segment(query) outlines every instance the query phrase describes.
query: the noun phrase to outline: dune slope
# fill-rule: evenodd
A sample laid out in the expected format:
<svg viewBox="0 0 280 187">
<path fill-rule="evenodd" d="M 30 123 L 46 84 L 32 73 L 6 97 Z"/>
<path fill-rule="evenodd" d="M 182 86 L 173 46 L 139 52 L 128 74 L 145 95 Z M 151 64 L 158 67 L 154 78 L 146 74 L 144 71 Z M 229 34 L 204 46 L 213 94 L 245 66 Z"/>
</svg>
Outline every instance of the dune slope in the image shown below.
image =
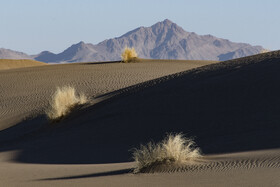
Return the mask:
<svg viewBox="0 0 280 187">
<path fill-rule="evenodd" d="M 210 65 L 154 79 L 134 85 L 117 89 L 99 96 L 103 100 L 88 108 L 78 111 L 56 126 L 48 126 L 40 117 L 20 123 L 13 127 L 0 132 L 0 136 L 8 137 L 29 126 L 33 128 L 32 132 L 28 132 L 19 139 L 2 139 L 0 152 L 18 150 L 12 159 L 14 161 L 28 163 L 53 164 L 53 168 L 57 168 L 59 164 L 85 164 L 83 169 L 74 172 L 74 167 L 66 175 L 61 172 L 49 174 L 41 173 L 39 178 L 46 182 L 55 182 L 66 185 L 67 181 L 82 182 L 96 182 L 96 186 L 109 185 L 113 179 L 115 186 L 129 185 L 142 181 L 143 185 L 150 186 L 158 184 L 162 186 L 178 185 L 183 187 L 187 184 L 195 186 L 222 186 L 226 185 L 230 186 L 251 185 L 258 186 L 279 184 L 280 160 L 279 114 L 280 110 L 279 99 L 280 89 L 279 85 L 280 51 L 258 55 L 234 60 Z M 150 175 L 143 175 L 133 176 L 127 173 L 134 163 L 123 164 L 119 162 L 126 162 L 131 161 L 131 149 L 151 140 L 158 141 L 163 138 L 166 132 L 182 132 L 193 137 L 205 155 L 201 162 L 181 169 L 182 173 Z M 116 164 L 106 164 L 110 171 L 97 173 L 98 169 L 91 172 L 85 168 L 90 164 L 100 169 L 104 163 L 118 163 L 116 171 Z M 34 128 L 38 124 L 42 124 L 38 129 Z M 239 180 L 241 176 L 244 180 Z"/>
<path fill-rule="evenodd" d="M 280 148 L 279 134 L 280 128 L 278 124 L 280 120 L 279 113 L 280 109 L 279 100 L 280 89 L 278 85 L 280 78 L 278 73 L 280 69 L 278 52 L 238 60 L 220 63 L 160 78 L 146 82 L 114 92 L 114 96 L 75 114 L 67 120 L 63 121 L 55 130 L 48 130 L 45 136 L 40 135 L 39 148 L 34 151 L 32 147 L 24 149 L 18 159 L 25 162 L 60 163 L 101 163 L 129 161 L 131 154 L 127 151 L 141 143 L 145 143 L 151 139 L 158 141 L 168 132 L 183 132 L 190 136 L 194 136 L 197 143 L 204 153 L 219 153 L 245 151 L 263 149 Z M 52 138 L 49 138 L 48 133 L 52 133 Z M 95 147 L 89 150 L 88 146 Z M 31 120 L 24 123 L 32 123 Z M 48 157 L 42 156 L 47 153 Z M 48 153 L 43 152 L 48 149 Z"/>
<path fill-rule="evenodd" d="M 4 70 L 18 68 L 28 67 L 37 66 L 48 65 L 48 64 L 41 62 L 33 60 L 27 59 L 0 59 L 0 70 Z"/>
<path fill-rule="evenodd" d="M 143 60 L 143 63 L 124 64 L 116 62 L 114 63 L 82 63 L 42 66 L 19 69 L 14 69 L 2 71 L 0 74 L 0 96 L 1 100 L 0 111 L 0 130 L 13 125 L 21 121 L 25 118 L 31 115 L 32 116 L 42 113 L 47 106 L 51 96 L 58 86 L 70 85 L 76 88 L 78 92 L 85 92 L 89 97 L 94 97 L 136 84 L 152 79 L 186 70 L 192 68 L 214 63 L 210 61 L 167 61 L 161 62 L 153 60 L 151 62 L 147 60 Z"/>
</svg>

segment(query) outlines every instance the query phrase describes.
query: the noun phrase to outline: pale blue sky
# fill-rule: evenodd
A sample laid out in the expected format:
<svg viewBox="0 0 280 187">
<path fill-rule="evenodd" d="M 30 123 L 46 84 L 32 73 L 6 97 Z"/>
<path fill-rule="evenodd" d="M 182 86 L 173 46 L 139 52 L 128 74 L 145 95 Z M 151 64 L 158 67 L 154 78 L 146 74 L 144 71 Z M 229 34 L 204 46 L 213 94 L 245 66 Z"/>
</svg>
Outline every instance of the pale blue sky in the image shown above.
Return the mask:
<svg viewBox="0 0 280 187">
<path fill-rule="evenodd" d="M 48 50 L 57 53 L 61 52 L 72 44 L 82 41 L 95 44 L 109 38 L 117 37 L 127 32 L 140 26 L 150 26 L 158 21 L 162 21 L 167 18 L 176 23 L 187 31 L 194 32 L 198 34 L 211 34 L 215 36 L 228 39 L 235 42 L 243 42 L 255 45 L 261 45 L 266 48 L 273 50 L 280 49 L 280 13 L 279 9 L 280 5 L 280 0 L 117 0 L 8 0 L 0 0 L 0 23 L 1 27 L 0 32 L 0 47 L 21 51 L 30 54 L 36 54 L 44 50 Z"/>
</svg>

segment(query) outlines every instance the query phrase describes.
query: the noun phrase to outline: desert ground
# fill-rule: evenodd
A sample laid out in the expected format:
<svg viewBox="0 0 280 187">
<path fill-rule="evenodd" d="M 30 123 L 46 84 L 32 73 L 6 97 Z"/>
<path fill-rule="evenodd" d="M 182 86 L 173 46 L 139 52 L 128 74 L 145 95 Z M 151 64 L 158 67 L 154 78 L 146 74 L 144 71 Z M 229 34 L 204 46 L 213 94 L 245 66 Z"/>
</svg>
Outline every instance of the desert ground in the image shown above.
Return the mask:
<svg viewBox="0 0 280 187">
<path fill-rule="evenodd" d="M 280 85 L 280 52 L 276 51 L 224 62 L 198 61 L 145 60 L 135 63 L 106 62 L 51 65 L 0 70 L 0 186 L 280 186 L 280 114 Z M 132 149 L 148 142 L 161 140 L 169 132 L 181 132 L 193 138 L 203 155 L 200 159 L 176 170 L 164 170 L 152 173 L 133 174 L 132 170 L 135 166 L 131 153 Z M 44 112 L 48 107 L 50 98 L 58 86 L 71 85 L 79 92 L 83 92 L 90 97 L 90 103 L 80 108 L 58 123 L 52 124 L 46 118 Z"/>
<path fill-rule="evenodd" d="M 18 68 L 29 67 L 38 66 L 47 65 L 49 64 L 33 60 L 25 59 L 0 59 L 0 70 L 14 69 Z"/>
</svg>

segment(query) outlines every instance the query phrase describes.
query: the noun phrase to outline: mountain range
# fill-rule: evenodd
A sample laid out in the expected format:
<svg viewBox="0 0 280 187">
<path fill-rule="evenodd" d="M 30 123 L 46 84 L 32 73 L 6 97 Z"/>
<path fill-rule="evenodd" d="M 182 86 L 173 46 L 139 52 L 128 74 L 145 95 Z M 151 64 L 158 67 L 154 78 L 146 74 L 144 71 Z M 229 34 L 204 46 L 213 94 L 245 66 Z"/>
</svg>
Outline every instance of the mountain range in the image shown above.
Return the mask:
<svg viewBox="0 0 280 187">
<path fill-rule="evenodd" d="M 120 55 L 122 51 L 126 46 L 135 48 L 140 58 L 163 59 L 176 59 L 199 60 L 217 60 L 222 61 L 257 54 L 265 50 L 262 46 L 253 46 L 249 44 L 232 42 L 226 39 L 218 38 L 211 35 L 199 35 L 193 32 L 187 32 L 181 27 L 167 19 L 153 25 L 150 27 L 140 27 L 125 34 L 119 37 L 105 40 L 95 45 L 88 43 L 80 42 L 71 46 L 59 54 L 55 54 L 48 51 L 44 51 L 36 55 L 28 55 L 23 53 L 1 48 L 0 51 L 0 58 L 15 59 L 25 59 L 27 58 L 49 63 L 74 62 L 82 62 L 103 61 L 120 60 Z"/>
</svg>

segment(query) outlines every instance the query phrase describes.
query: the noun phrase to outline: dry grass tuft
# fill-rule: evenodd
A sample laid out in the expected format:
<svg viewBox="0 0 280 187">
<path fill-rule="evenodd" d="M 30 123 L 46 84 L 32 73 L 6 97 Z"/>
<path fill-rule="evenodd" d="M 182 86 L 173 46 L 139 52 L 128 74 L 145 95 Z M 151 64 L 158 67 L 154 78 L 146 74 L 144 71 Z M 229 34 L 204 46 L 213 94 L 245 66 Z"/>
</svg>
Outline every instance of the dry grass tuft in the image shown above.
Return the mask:
<svg viewBox="0 0 280 187">
<path fill-rule="evenodd" d="M 270 50 L 266 49 L 264 49 L 260 51 L 260 54 L 270 52 Z"/>
<path fill-rule="evenodd" d="M 65 86 L 61 88 L 58 87 L 54 94 L 53 93 L 52 99 L 50 102 L 50 109 L 46 111 L 46 113 L 48 117 L 52 122 L 56 122 L 60 120 L 64 117 L 68 115 L 74 108 L 80 105 L 84 104 L 88 102 L 88 98 L 84 95 L 86 94 L 81 93 L 77 96 L 75 88 L 69 86 Z"/>
<path fill-rule="evenodd" d="M 145 172 L 153 172 L 161 170 L 165 168 L 169 168 L 169 170 L 173 170 L 177 168 L 180 168 L 192 160 L 196 158 L 200 157 L 200 152 L 199 148 L 195 148 L 193 140 L 185 137 L 181 134 L 169 134 L 165 139 L 157 144 L 150 142 L 146 145 L 140 145 L 140 149 L 134 149 L 133 155 L 133 159 L 135 160 L 137 165 L 135 169 L 134 168 L 134 173 Z"/>
<path fill-rule="evenodd" d="M 135 50 L 136 49 L 132 48 L 125 47 L 125 48 L 122 54 L 121 53 L 122 62 L 127 63 L 132 62 L 136 62 L 138 55 Z"/>
</svg>

